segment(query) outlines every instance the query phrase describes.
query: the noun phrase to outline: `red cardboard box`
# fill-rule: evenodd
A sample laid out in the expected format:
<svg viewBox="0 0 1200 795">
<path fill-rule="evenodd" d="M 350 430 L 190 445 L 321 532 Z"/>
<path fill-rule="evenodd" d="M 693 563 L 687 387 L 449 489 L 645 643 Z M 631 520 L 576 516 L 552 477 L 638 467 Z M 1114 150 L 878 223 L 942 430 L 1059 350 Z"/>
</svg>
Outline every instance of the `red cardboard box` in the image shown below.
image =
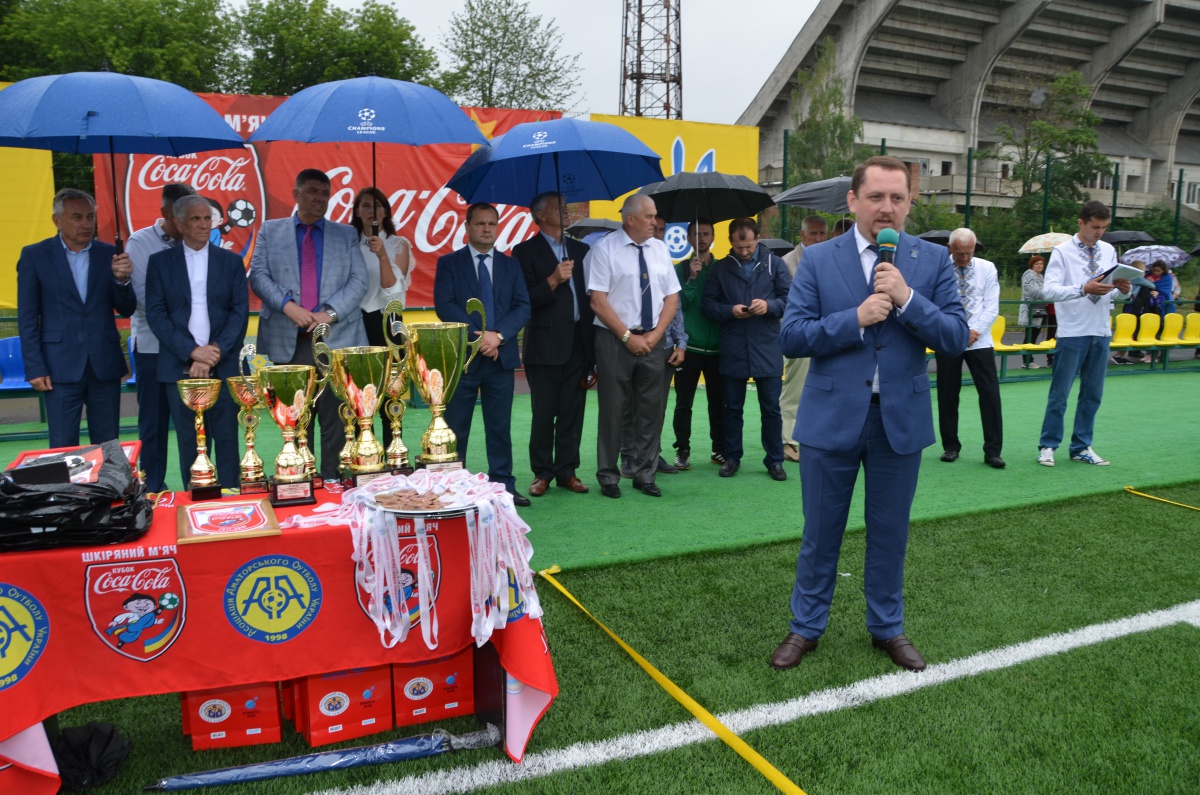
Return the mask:
<svg viewBox="0 0 1200 795">
<path fill-rule="evenodd" d="M 280 741 L 280 717 L 277 684 L 273 682 L 254 685 L 187 692 L 183 697 L 183 732 L 192 736 L 193 750 L 272 743 Z"/>
<path fill-rule="evenodd" d="M 306 677 L 301 680 L 294 707 L 297 728 L 312 747 L 365 736 L 392 729 L 392 694 L 390 666 L 385 665 Z"/>
<path fill-rule="evenodd" d="M 458 653 L 439 660 L 415 664 L 393 664 L 392 671 L 395 699 L 395 721 L 397 726 L 411 725 L 474 713 L 474 646 L 469 646 Z"/>
</svg>

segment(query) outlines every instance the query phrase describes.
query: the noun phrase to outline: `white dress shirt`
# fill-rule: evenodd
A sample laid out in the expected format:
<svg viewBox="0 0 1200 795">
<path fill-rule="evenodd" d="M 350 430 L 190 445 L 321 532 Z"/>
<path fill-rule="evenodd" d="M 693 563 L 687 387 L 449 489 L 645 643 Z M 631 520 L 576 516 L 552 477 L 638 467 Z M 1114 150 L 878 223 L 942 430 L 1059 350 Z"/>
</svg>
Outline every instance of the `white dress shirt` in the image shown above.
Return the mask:
<svg viewBox="0 0 1200 795">
<path fill-rule="evenodd" d="M 207 244 L 198 251 L 184 245 L 184 253 L 191 294 L 191 307 L 188 325 L 188 330 L 197 346 L 204 346 L 210 342 L 211 328 L 207 302 L 208 250 Z"/>
<path fill-rule="evenodd" d="M 999 314 L 999 298 L 1000 292 L 996 266 L 991 262 L 974 256 L 965 268 L 952 267 L 952 271 L 956 278 L 956 284 L 966 312 L 969 330 L 978 332 L 979 336 L 974 343 L 968 346 L 968 350 L 986 349 L 994 347 L 991 331 L 992 326 Z"/>
<path fill-rule="evenodd" d="M 411 245 L 407 239 L 400 235 L 391 236 L 380 230 L 379 235 L 382 241 L 396 281 L 391 288 L 381 287 L 379 256 L 371 251 L 368 242 L 368 236 L 360 234 L 359 245 L 366 267 L 367 283 L 367 290 L 361 305 L 363 312 L 381 311 L 392 299 L 405 303 L 406 293 L 411 284 L 415 262 L 411 252 Z M 409 268 L 407 274 L 402 274 L 397 263 L 397 258 L 401 252 L 409 252 Z"/>
<path fill-rule="evenodd" d="M 137 307 L 131 318 L 130 333 L 135 342 L 135 348 L 138 353 L 155 354 L 159 351 L 159 342 L 148 325 L 145 314 L 146 287 L 148 260 L 154 254 L 170 248 L 178 243 L 163 231 L 162 219 L 158 219 L 154 224 L 134 232 L 125 243 L 125 251 L 129 255 L 132 267 L 131 280 L 137 299 Z"/>
<path fill-rule="evenodd" d="M 1057 337 L 1112 336 L 1110 317 L 1113 301 L 1118 291 L 1114 290 L 1094 301 L 1083 293 L 1083 285 L 1092 278 L 1088 252 L 1077 235 L 1052 250 L 1043 278 L 1043 293 L 1045 300 L 1054 302 L 1057 322 Z M 1093 253 L 1096 273 L 1101 273 L 1115 266 L 1117 262 L 1114 246 L 1099 240 Z"/>
<path fill-rule="evenodd" d="M 607 235 L 591 248 L 585 258 L 588 291 L 605 292 L 610 306 L 618 318 L 628 329 L 642 328 L 640 272 L 637 248 L 624 229 L 618 229 Z M 681 288 L 668 250 L 664 242 L 652 237 L 642 244 L 650 285 L 652 321 L 657 325 L 667 296 L 678 293 Z M 593 324 L 606 327 L 597 316 Z"/>
<path fill-rule="evenodd" d="M 877 251 L 870 248 L 873 244 L 862 235 L 856 223 L 852 228 L 864 276 L 869 286 L 873 284 L 874 270 L 878 263 L 879 256 Z M 877 364 L 872 380 L 872 392 L 878 394 L 880 390 L 879 385 L 879 369 Z M 902 306 L 895 309 L 896 315 L 902 314 L 912 300 L 913 292 L 910 287 L 908 298 Z M 865 337 L 866 328 L 860 328 L 860 339 Z"/>
</svg>

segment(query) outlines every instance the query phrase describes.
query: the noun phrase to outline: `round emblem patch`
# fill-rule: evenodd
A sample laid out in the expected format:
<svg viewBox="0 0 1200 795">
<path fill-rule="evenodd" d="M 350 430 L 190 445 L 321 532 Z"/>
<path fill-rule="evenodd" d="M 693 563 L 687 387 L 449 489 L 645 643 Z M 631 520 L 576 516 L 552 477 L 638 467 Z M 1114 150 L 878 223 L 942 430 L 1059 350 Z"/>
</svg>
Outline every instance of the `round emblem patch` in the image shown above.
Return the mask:
<svg viewBox="0 0 1200 795">
<path fill-rule="evenodd" d="M 224 608 L 227 618 L 236 630 L 251 640 L 272 644 L 283 643 L 295 637 L 312 623 L 320 609 L 322 598 L 321 584 L 312 568 L 299 559 L 282 555 L 269 555 L 253 559 L 240 567 L 229 580 L 224 593 Z"/>
<path fill-rule="evenodd" d="M 331 692 L 323 697 L 319 704 L 320 711 L 323 715 L 331 717 L 338 715 L 346 711 L 350 704 L 350 700 L 347 694 L 342 692 Z"/>
<path fill-rule="evenodd" d="M 422 677 L 418 677 L 409 681 L 404 687 L 404 691 L 407 697 L 412 700 L 420 700 L 429 696 L 433 691 L 433 684 L 430 679 Z"/>
<path fill-rule="evenodd" d="M 40 603 L 32 594 L 17 586 L 0 583 L 0 691 L 7 689 L 23 679 L 29 673 L 45 649 L 49 634 L 49 622 L 46 612 Z"/>
<path fill-rule="evenodd" d="M 211 723 L 218 723 L 227 719 L 231 713 L 231 706 L 226 702 L 219 699 L 213 699 L 203 703 L 200 707 L 198 713 L 199 717 L 206 722 Z"/>
</svg>

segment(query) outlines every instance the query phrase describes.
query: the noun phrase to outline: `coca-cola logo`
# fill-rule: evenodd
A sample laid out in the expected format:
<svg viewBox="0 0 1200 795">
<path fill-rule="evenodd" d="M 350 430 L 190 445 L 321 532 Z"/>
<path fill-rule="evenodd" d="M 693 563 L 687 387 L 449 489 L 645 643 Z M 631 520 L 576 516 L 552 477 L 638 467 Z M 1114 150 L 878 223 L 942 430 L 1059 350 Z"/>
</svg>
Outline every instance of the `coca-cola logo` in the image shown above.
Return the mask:
<svg viewBox="0 0 1200 795">
<path fill-rule="evenodd" d="M 173 582 L 171 575 L 174 570 L 173 566 L 166 566 L 159 568 L 148 568 L 131 572 L 123 572 L 124 567 L 114 571 L 108 571 L 101 574 L 94 580 L 93 593 L 102 594 L 117 592 L 146 591 L 163 589 L 171 587 Z"/>
<path fill-rule="evenodd" d="M 94 632 L 104 646 L 121 655 L 140 662 L 147 662 L 163 654 L 180 637 L 186 621 L 187 607 L 186 586 L 174 558 L 152 559 L 90 565 L 86 570 L 85 600 L 88 617 Z"/>
<path fill-rule="evenodd" d="M 246 168 L 252 161 L 250 156 L 208 156 L 201 160 L 201 155 L 192 154 L 170 159 L 162 155 L 153 157 L 142 165 L 138 172 L 137 185 L 140 190 L 157 190 L 171 183 L 189 184 L 201 193 L 219 192 L 242 193 L 247 185 Z"/>
</svg>

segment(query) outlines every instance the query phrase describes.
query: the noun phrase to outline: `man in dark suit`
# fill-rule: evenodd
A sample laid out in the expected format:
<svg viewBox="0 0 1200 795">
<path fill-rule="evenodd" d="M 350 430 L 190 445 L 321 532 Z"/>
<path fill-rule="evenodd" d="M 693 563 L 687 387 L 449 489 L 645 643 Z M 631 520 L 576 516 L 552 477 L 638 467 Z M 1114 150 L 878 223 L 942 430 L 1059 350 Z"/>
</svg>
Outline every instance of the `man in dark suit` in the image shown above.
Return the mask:
<svg viewBox="0 0 1200 795">
<path fill-rule="evenodd" d="M 804 529 L 791 603 L 794 616 L 788 635 L 774 651 L 770 663 L 781 670 L 798 664 L 825 630 L 837 576 L 837 561 L 859 467 L 866 471 L 865 511 L 867 547 L 864 575 L 868 629 L 874 646 L 887 652 L 895 664 L 909 670 L 923 670 L 925 661 L 903 633 L 903 575 L 910 514 L 923 448 L 935 443 L 925 348 L 960 356 L 967 344 L 968 326 L 945 249 L 901 232 L 892 264 L 880 257 L 877 238 L 883 229 L 902 230 L 910 207 L 911 187 L 908 168 L 894 157 L 872 157 L 856 167 L 847 201 L 856 225 L 844 235 L 806 249 L 791 288 L 779 338 L 784 357 L 811 357 L 794 436 L 799 443 Z"/>
<path fill-rule="evenodd" d="M 238 354 L 244 341 L 248 319 L 248 295 L 244 263 L 238 255 L 209 243 L 212 221 L 210 204 L 201 196 L 186 196 L 175 201 L 172 209 L 183 244 L 152 255 L 148 263 L 146 289 L 146 319 L 159 343 L 157 379 L 171 386 L 183 378 L 227 378 L 239 374 Z M 210 450 L 214 447 L 218 478 L 223 488 L 239 487 L 239 447 L 237 439 L 237 406 L 223 383 L 216 404 L 203 414 Z M 184 404 L 177 388 L 167 388 L 167 400 L 176 431 L 184 489 L 190 484 L 190 465 L 196 458 L 195 413 Z M 155 377 L 150 372 L 139 377 Z"/>
<path fill-rule="evenodd" d="M 94 444 L 116 439 L 119 431 L 121 379 L 128 371 L 113 312 L 128 318 L 135 311 L 137 302 L 130 278 L 132 268 L 127 254 L 116 255 L 115 247 L 94 239 L 96 224 L 95 202 L 89 194 L 73 189 L 62 189 L 54 198 L 52 219 L 60 234 L 24 248 L 17 264 L 18 327 L 27 380 L 36 391 L 44 393 L 50 447 L 79 446 L 82 409 L 87 406 L 89 440 Z"/>
<path fill-rule="evenodd" d="M 530 390 L 532 421 L 529 448 L 530 465 L 535 478 L 529 489 L 529 496 L 543 496 L 552 480 L 572 492 L 585 493 L 590 489 L 575 474 L 580 464 L 580 446 L 587 394 L 582 386 L 594 363 L 594 317 L 586 289 L 583 260 L 590 247 L 562 234 L 565 205 L 560 194 L 547 191 L 534 198 L 529 206 L 540 233 L 512 249 L 523 270 L 532 310 L 524 339 L 524 366 Z"/>
<path fill-rule="evenodd" d="M 469 323 L 473 337 L 483 336 L 479 354 L 459 382 L 447 406 L 444 418 L 457 437 L 459 453 L 465 460 L 477 395 L 481 394 L 490 480 L 505 485 L 517 506 L 529 506 L 528 498 L 516 492 L 512 473 L 511 416 L 514 387 L 514 372 L 521 363 L 516 338 L 530 317 L 530 301 L 520 263 L 494 248 L 499 216 L 491 204 L 476 203 L 467 208 L 468 245 L 438 259 L 434 283 L 435 308 L 440 321 Z M 472 296 L 482 301 L 486 312 L 486 328 L 480 328 L 478 315 L 466 313 L 466 303 Z"/>
<path fill-rule="evenodd" d="M 358 247 L 358 233 L 353 227 L 324 219 L 332 189 L 327 175 L 318 169 L 305 169 L 297 175 L 293 195 L 297 208 L 294 216 L 266 221 L 260 231 L 249 274 L 250 286 L 262 301 L 256 347 L 275 364 L 313 364 L 312 332 L 319 323 L 330 324 L 331 330 L 327 342 L 331 349 L 368 345 L 360 306 L 367 290 L 366 266 Z M 340 400 L 329 389 L 317 400 L 316 417 L 320 425 L 320 475 L 328 481 L 339 477 L 339 455 L 344 443 L 344 425 L 338 413 Z M 310 450 L 312 446 L 312 424 L 308 430 Z"/>
</svg>

